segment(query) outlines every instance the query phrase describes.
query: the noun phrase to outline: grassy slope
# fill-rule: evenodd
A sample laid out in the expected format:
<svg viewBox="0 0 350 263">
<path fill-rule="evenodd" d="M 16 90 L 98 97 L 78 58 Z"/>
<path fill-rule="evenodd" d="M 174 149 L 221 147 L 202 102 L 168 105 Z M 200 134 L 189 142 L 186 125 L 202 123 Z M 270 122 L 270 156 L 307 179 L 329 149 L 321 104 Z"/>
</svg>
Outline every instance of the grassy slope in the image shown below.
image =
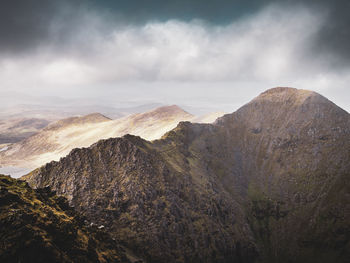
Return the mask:
<svg viewBox="0 0 350 263">
<path fill-rule="evenodd" d="M 128 262 L 123 251 L 114 240 L 113 240 L 105 233 L 96 229 L 85 226 L 83 219 L 76 214 L 63 197 L 58 197 L 47 188 L 35 190 L 31 189 L 25 181 L 16 180 L 9 177 L 0 175 L 0 241 L 0 262 Z"/>
</svg>

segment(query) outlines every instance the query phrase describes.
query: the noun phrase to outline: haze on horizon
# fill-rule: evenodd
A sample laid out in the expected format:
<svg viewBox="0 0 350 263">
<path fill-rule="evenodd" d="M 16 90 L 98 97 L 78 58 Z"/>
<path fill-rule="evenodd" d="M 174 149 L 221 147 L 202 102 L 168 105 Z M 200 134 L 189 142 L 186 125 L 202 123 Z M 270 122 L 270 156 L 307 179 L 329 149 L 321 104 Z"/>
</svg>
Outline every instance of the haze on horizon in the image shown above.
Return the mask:
<svg viewBox="0 0 350 263">
<path fill-rule="evenodd" d="M 192 0 L 168 1 L 151 0 L 146 2 L 132 1 L 85 0 L 71 1 L 17 0 L 3 0 L 0 12 L 0 100 L 1 108 L 20 104 L 61 105 L 94 105 L 120 108 L 145 104 L 177 104 L 190 111 L 233 111 L 266 89 L 276 86 L 286 86 L 317 91 L 349 112 L 350 54 L 350 3 L 344 0 L 336 1 L 327 0 L 265 1 Z"/>
</svg>

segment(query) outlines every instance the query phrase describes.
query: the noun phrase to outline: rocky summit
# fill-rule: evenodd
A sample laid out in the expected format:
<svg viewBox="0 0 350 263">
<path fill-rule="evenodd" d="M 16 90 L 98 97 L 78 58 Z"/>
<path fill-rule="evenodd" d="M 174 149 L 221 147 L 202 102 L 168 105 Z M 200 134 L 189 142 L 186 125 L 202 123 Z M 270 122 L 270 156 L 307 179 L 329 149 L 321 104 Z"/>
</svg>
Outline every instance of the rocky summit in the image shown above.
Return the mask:
<svg viewBox="0 0 350 263">
<path fill-rule="evenodd" d="M 159 140 L 150 142 L 132 135 L 100 141 L 88 148 L 75 149 L 58 162 L 51 162 L 24 177 L 33 187 L 50 187 L 60 195 L 65 196 L 71 205 L 95 224 L 104 225 L 114 238 L 146 262 L 347 262 L 350 257 L 350 188 L 349 184 L 350 170 L 350 115 L 322 96 L 314 92 L 289 88 L 275 88 L 265 92 L 235 112 L 221 117 L 213 124 L 197 124 L 182 122 Z"/>
</svg>

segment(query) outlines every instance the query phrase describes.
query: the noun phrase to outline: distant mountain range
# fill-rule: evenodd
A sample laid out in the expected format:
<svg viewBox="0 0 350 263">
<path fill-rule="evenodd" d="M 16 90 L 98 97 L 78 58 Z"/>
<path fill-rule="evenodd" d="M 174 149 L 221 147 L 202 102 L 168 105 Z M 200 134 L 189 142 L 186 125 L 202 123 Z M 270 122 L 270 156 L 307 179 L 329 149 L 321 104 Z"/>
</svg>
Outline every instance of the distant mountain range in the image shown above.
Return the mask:
<svg viewBox="0 0 350 263">
<path fill-rule="evenodd" d="M 71 103 L 67 105 L 60 105 L 24 104 L 20 104 L 12 106 L 4 107 L 0 107 L 0 119 L 4 120 L 9 119 L 37 118 L 44 119 L 51 121 L 56 121 L 60 119 L 67 118 L 73 116 L 81 115 L 85 115 L 89 114 L 93 112 L 98 112 L 111 118 L 114 119 L 126 116 L 131 114 L 143 112 L 162 106 L 162 104 L 158 103 L 153 103 L 135 106 L 125 107 L 113 107 L 109 106 L 97 105 L 90 104 L 84 105 L 83 102 L 76 101 L 75 103 Z"/>
<path fill-rule="evenodd" d="M 212 122 L 218 117 L 223 115 L 223 113 L 212 113 L 204 116 L 196 117 L 186 112 L 176 105 L 157 108 L 147 112 L 129 115 L 125 117 L 113 120 L 101 114 L 97 113 L 79 117 L 71 117 L 51 123 L 46 127 L 27 138 L 11 145 L 6 145 L 0 153 L 0 166 L 6 167 L 1 169 L 1 173 L 13 173 L 15 170 L 15 176 L 21 175 L 48 162 L 55 160 L 57 161 L 69 153 L 74 148 L 83 147 L 87 147 L 101 139 L 105 139 L 113 137 L 119 137 L 128 134 L 138 135 L 146 139 L 151 140 L 160 138 L 163 134 L 172 129 L 181 121 L 208 122 Z"/>
<path fill-rule="evenodd" d="M 18 119 L 0 120 L 0 144 L 13 143 L 20 141 L 36 133 L 41 129 L 47 126 L 51 122 L 45 119 L 31 118 L 20 118 Z"/>
<path fill-rule="evenodd" d="M 50 123 L 66 118 L 91 114 L 93 112 L 100 112 L 110 118 L 115 119 L 123 117 L 132 114 L 145 112 L 161 106 L 159 103 L 151 103 L 132 107 L 118 108 L 91 104 L 83 105 L 77 105 L 71 104 L 58 106 L 53 103 L 53 105 L 31 104 L 18 104 L 11 106 L 0 105 L 0 150 L 2 148 L 1 144 L 14 143 L 29 137 L 39 131 Z"/>
<path fill-rule="evenodd" d="M 50 186 L 58 195 L 65 196 L 71 205 L 91 222 L 104 226 L 111 236 L 144 262 L 345 262 L 350 259 L 350 115 L 322 96 L 314 92 L 289 88 L 275 88 L 265 92 L 235 112 L 221 117 L 213 124 L 182 122 L 158 140 L 148 141 L 133 135 L 101 140 L 87 148 L 75 149 L 59 161 L 46 164 L 23 177 L 33 187 L 38 188 Z M 162 112 L 174 111 L 176 116 L 192 118 L 178 108 L 172 107 L 150 114 L 150 118 L 157 116 L 151 123 L 145 121 L 144 115 L 136 115 L 125 121 L 125 133 L 132 131 L 136 135 L 147 130 L 145 138 L 154 139 L 155 134 L 159 134 L 174 125 L 174 118 L 169 122 L 169 114 L 163 117 Z M 97 114 L 99 121 L 96 125 L 108 126 L 111 121 Z M 135 123 L 142 123 L 141 130 L 133 129 Z M 60 135 L 55 142 L 65 141 L 67 137 Z"/>
</svg>

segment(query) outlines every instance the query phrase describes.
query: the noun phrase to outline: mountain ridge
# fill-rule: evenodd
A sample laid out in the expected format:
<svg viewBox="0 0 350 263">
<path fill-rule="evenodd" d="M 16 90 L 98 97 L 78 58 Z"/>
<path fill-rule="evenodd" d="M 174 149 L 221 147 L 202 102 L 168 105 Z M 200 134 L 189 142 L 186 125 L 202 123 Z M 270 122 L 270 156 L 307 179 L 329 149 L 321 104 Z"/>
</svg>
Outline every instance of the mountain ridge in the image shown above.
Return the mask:
<svg viewBox="0 0 350 263">
<path fill-rule="evenodd" d="M 56 122 L 50 124 L 42 130 L 46 131 L 49 130 L 53 130 L 63 128 L 66 126 L 91 123 L 96 123 L 108 121 L 111 121 L 111 119 L 99 113 L 91 113 L 91 114 L 80 116 L 71 117 L 56 121 Z"/>
<path fill-rule="evenodd" d="M 303 262 L 345 262 L 349 255 L 350 210 L 347 205 L 350 188 L 348 181 L 350 168 L 350 119 L 349 114 L 318 94 L 289 88 L 278 88 L 262 94 L 232 114 L 228 114 L 220 118 L 213 124 L 197 124 L 182 122 L 158 140 L 151 142 L 129 135 L 119 138 L 100 141 L 88 148 L 74 150 L 59 162 L 52 162 L 23 177 L 32 185 L 37 187 L 50 186 L 65 197 L 80 211 L 92 219 L 104 223 L 112 234 L 121 234 L 123 240 L 150 262 L 176 261 L 187 262 Z"/>
<path fill-rule="evenodd" d="M 9 145 L 8 148 L 0 153 L 0 165 L 5 166 L 14 166 L 25 167 L 33 169 L 46 163 L 53 160 L 57 160 L 69 153 L 70 150 L 77 147 L 86 147 L 94 143 L 100 139 L 106 139 L 110 137 L 117 137 L 129 133 L 135 134 L 151 140 L 161 137 L 167 131 L 175 127 L 179 121 L 186 120 L 208 121 L 213 120 L 218 115 L 205 116 L 202 118 L 193 116 L 175 105 L 162 107 L 143 113 L 133 114 L 129 116 L 114 120 L 112 120 L 99 113 L 92 114 L 80 117 L 73 117 L 65 119 L 52 123 L 38 133 L 16 144 Z"/>
</svg>

